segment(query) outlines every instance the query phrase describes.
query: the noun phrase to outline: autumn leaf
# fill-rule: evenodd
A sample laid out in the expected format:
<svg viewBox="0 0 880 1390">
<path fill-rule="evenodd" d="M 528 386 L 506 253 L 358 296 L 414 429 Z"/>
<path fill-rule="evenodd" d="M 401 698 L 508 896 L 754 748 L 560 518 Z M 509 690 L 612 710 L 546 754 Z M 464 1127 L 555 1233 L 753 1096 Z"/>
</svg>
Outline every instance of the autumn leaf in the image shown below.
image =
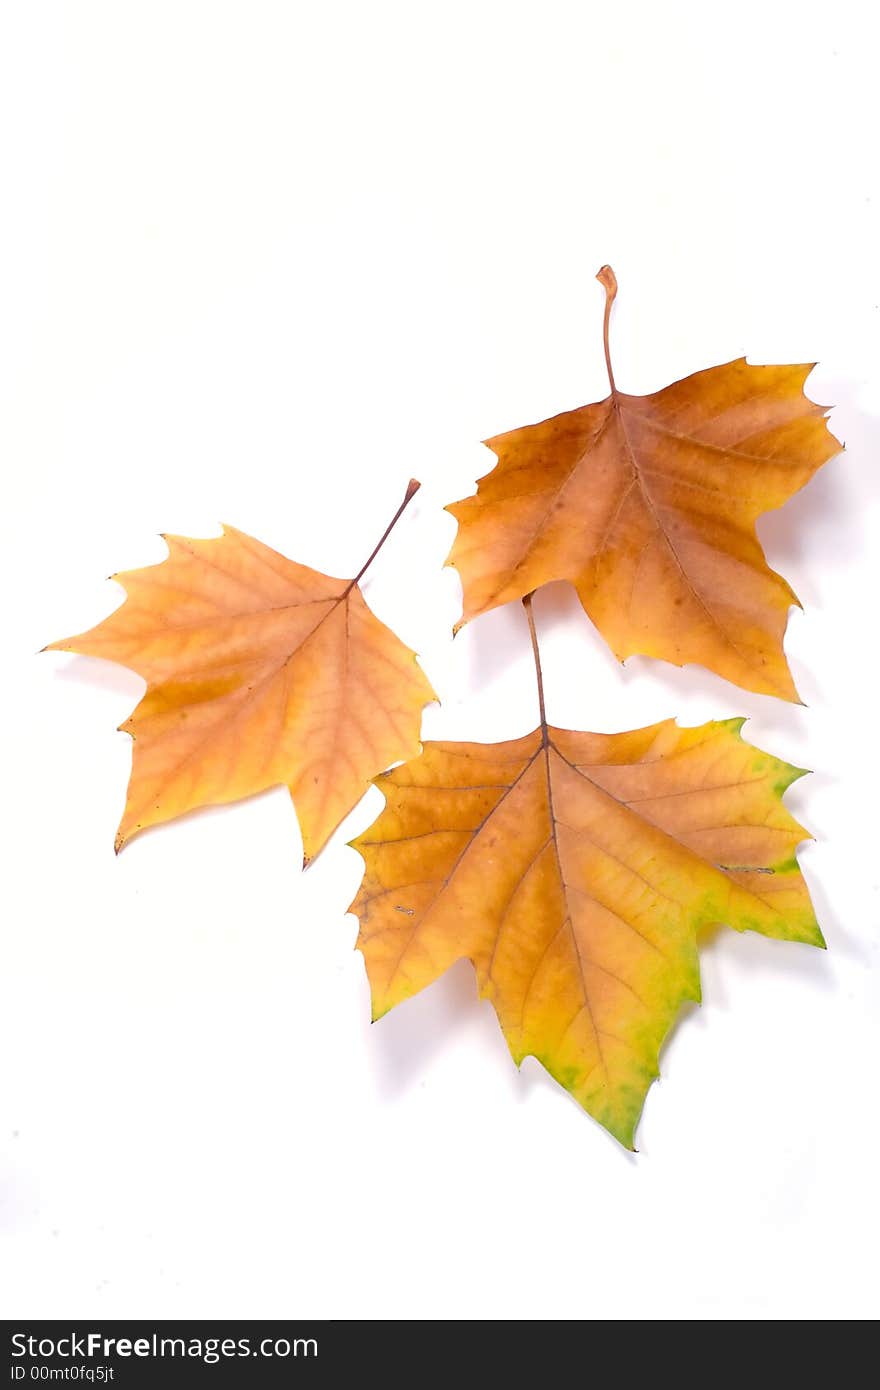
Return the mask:
<svg viewBox="0 0 880 1390">
<path fill-rule="evenodd" d="M 422 707 L 436 698 L 414 655 L 367 607 L 358 584 L 419 485 L 413 481 L 400 508 L 367 562 L 354 580 L 337 579 L 293 562 L 230 526 L 216 540 L 165 536 L 170 556 L 160 564 L 114 576 L 129 596 L 122 606 L 89 632 L 52 644 L 50 648 L 106 658 L 130 667 L 147 681 L 147 692 L 123 727 L 134 739 L 132 771 L 125 810 L 116 840 L 117 850 L 141 830 L 206 805 L 231 802 L 281 783 L 289 786 L 302 831 L 306 863 L 317 854 L 378 773 L 396 761 L 417 755 Z"/>
<path fill-rule="evenodd" d="M 539 676 L 541 726 L 525 737 L 498 744 L 426 742 L 421 756 L 377 780 L 387 805 L 373 826 L 352 843 L 366 862 L 363 884 L 351 910 L 361 918 L 358 943 L 367 964 L 375 1019 L 428 985 L 461 957 L 473 961 L 481 995 L 491 1000 L 517 1065 L 531 1054 L 620 1142 L 630 1148 L 646 1092 L 658 1071 L 658 1051 L 684 1000 L 699 1000 L 698 931 L 718 923 L 788 941 L 824 944 L 794 852 L 807 834 L 784 807 L 781 795 L 803 772 L 743 742 L 739 718 L 682 729 L 671 720 L 627 733 L 604 735 L 557 729 L 547 725 L 531 604 L 526 600 Z"/>
<path fill-rule="evenodd" d="M 620 660 L 638 652 L 682 665 L 694 661 L 751 691 L 798 699 L 782 646 L 790 606 L 799 602 L 786 581 L 768 567 L 754 527 L 758 516 L 781 505 L 842 447 L 825 425 L 825 408 L 807 399 L 802 389 L 813 365 L 751 366 L 743 358 L 699 372 L 647 397 L 626 395 L 617 389 L 612 371 L 608 333 L 611 304 L 618 288 L 613 272 L 606 265 L 598 276 L 606 291 L 604 341 L 611 394 L 604 400 L 485 441 L 498 457 L 497 467 L 479 481 L 477 494 L 447 507 L 460 525 L 448 562 L 458 569 L 464 589 L 463 623 L 555 579 L 572 581 L 588 614 Z"/>
</svg>

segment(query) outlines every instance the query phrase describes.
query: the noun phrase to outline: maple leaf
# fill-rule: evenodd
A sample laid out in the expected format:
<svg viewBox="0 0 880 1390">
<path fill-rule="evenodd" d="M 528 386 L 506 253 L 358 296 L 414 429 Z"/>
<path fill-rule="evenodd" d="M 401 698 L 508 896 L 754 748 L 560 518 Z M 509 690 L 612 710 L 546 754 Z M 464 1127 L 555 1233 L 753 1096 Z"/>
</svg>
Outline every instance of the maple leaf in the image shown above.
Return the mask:
<svg viewBox="0 0 880 1390">
<path fill-rule="evenodd" d="M 47 647 L 111 659 L 133 669 L 147 681 L 146 694 L 122 727 L 134 740 L 132 771 L 125 810 L 116 839 L 117 851 L 139 831 L 199 807 L 237 800 L 280 783 L 289 787 L 300 824 L 306 865 L 319 851 L 380 770 L 419 751 L 421 708 L 436 697 L 413 653 L 367 607 L 358 584 L 419 485 L 413 479 L 401 505 L 367 562 L 353 580 L 337 579 L 293 562 L 230 526 L 216 540 L 165 536 L 170 556 L 160 564 L 113 576 L 129 596 L 122 606 L 92 630 Z"/>
<path fill-rule="evenodd" d="M 678 664 L 698 662 L 746 689 L 798 700 L 782 644 L 790 606 L 799 602 L 787 582 L 768 567 L 754 528 L 759 515 L 780 506 L 842 447 L 825 423 L 826 408 L 812 403 L 802 390 L 813 365 L 751 366 L 743 358 L 702 371 L 643 398 L 618 391 L 611 366 L 608 327 L 617 281 L 607 265 L 597 275 L 606 292 L 604 343 L 611 393 L 605 400 L 484 441 L 498 456 L 497 466 L 479 481 L 477 494 L 447 507 L 460 525 L 448 562 L 458 569 L 465 592 L 462 623 L 555 579 L 572 581 L 586 611 L 620 660 L 638 652 Z"/>
<path fill-rule="evenodd" d="M 782 793 L 804 772 L 755 748 L 740 738 L 741 718 L 680 729 L 673 720 L 629 732 L 609 735 L 564 731 L 547 725 L 531 603 L 526 599 L 539 683 L 540 728 L 522 738 L 497 744 L 427 742 L 421 756 L 376 780 L 387 802 L 375 824 L 352 843 L 365 860 L 365 878 L 351 910 L 361 918 L 358 945 L 366 960 L 375 1018 L 427 986 L 461 957 L 473 961 L 481 995 L 491 1000 L 517 1065 L 531 1054 L 620 1142 L 630 1148 L 647 1089 L 657 1074 L 659 1049 L 683 1001 L 700 999 L 697 932 L 716 923 L 819 946 L 824 944 L 794 852 L 807 834 L 782 804 Z"/>
</svg>

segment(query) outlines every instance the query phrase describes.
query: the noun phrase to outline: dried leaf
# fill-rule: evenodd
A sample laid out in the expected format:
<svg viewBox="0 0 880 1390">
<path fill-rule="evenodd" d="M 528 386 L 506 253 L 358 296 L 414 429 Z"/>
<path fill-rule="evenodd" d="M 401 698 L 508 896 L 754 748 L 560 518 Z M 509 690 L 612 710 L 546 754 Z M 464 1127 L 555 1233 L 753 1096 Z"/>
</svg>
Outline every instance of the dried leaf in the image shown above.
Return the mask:
<svg viewBox="0 0 880 1390">
<path fill-rule="evenodd" d="M 616 389 L 608 348 L 608 320 L 617 285 L 608 266 L 598 275 L 606 290 L 605 341 L 611 393 L 605 400 L 485 441 L 498 457 L 497 466 L 479 482 L 477 494 L 447 507 L 460 524 L 449 561 L 460 573 L 464 590 L 464 622 L 555 579 L 572 581 L 588 614 L 620 660 L 637 652 L 680 664 L 698 662 L 744 688 L 796 701 L 797 694 L 782 648 L 789 607 L 798 600 L 785 580 L 768 567 L 754 525 L 761 513 L 780 506 L 842 447 L 825 424 L 825 408 L 808 400 L 802 390 L 813 365 L 753 366 L 741 359 L 702 371 L 646 397 L 626 395 Z"/>
<path fill-rule="evenodd" d="M 365 879 L 351 910 L 361 918 L 358 944 L 365 957 L 376 1019 L 432 982 L 461 957 L 473 961 L 481 995 L 492 1001 L 515 1061 L 532 1054 L 620 1142 L 630 1148 L 646 1092 L 658 1071 L 658 1053 L 683 1001 L 700 999 L 697 932 L 716 924 L 816 946 L 824 944 L 794 852 L 806 834 L 782 803 L 783 792 L 803 772 L 742 741 L 740 719 L 681 729 L 673 721 L 610 736 L 548 727 L 543 723 L 524 738 L 493 745 L 428 742 L 421 756 L 377 780 L 387 805 L 373 826 L 353 842 L 365 861 Z"/>
<path fill-rule="evenodd" d="M 306 864 L 316 855 L 380 770 L 417 753 L 423 704 L 436 698 L 413 653 L 368 609 L 356 580 L 336 579 L 296 563 L 228 526 L 220 538 L 203 540 L 166 536 L 170 556 L 160 564 L 114 576 L 129 596 L 122 606 L 89 632 L 52 644 L 50 648 L 106 658 L 130 667 L 147 681 L 147 692 L 123 727 L 134 739 L 132 771 L 126 807 L 116 840 L 117 850 L 139 831 L 199 807 L 237 800 L 280 783 L 289 787 L 302 830 Z M 414 484 L 369 561 L 369 565 L 419 484 Z"/>
</svg>

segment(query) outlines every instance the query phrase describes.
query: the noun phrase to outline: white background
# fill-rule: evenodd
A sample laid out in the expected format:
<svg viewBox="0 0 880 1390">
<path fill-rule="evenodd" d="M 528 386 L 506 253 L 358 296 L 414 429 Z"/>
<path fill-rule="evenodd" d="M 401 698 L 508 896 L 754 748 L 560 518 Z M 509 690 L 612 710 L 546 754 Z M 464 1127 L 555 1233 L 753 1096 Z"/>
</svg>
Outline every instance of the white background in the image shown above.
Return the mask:
<svg viewBox="0 0 880 1390">
<path fill-rule="evenodd" d="M 0 985 L 0 1216 L 4 1315 L 646 1318 L 859 1318 L 878 1313 L 878 958 L 876 595 L 880 578 L 880 250 L 876 44 L 868 5 L 469 3 L 21 3 L 4 4 L 0 24 L 3 672 L 3 945 Z M 745 352 L 756 362 L 821 359 L 809 386 L 849 449 L 760 531 L 770 558 L 802 596 L 786 644 L 806 709 L 748 694 L 704 673 L 636 659 L 619 668 L 564 585 L 536 600 L 551 720 L 598 731 L 746 713 L 749 739 L 817 772 L 788 795 L 818 837 L 801 854 L 830 948 L 827 953 L 721 931 L 703 952 L 704 1005 L 681 1020 L 645 1109 L 637 1158 L 625 1153 L 529 1060 L 518 1075 L 466 963 L 373 1028 L 351 915 L 362 862 L 344 841 L 371 822 L 382 800 L 374 790 L 305 877 L 295 816 L 285 790 L 147 834 L 113 858 L 131 747 L 115 730 L 140 695 L 140 680 L 118 667 L 35 651 L 100 619 L 121 596 L 102 576 L 163 558 L 162 529 L 207 536 L 225 519 L 303 562 L 346 576 L 359 568 L 414 473 L 425 485 L 365 585 L 369 602 L 419 653 L 444 703 L 426 713 L 425 736 L 503 740 L 535 726 L 536 704 L 524 616 L 517 604 L 477 621 L 451 643 L 460 585 L 443 563 L 455 530 L 441 505 L 467 494 L 492 461 L 479 439 L 605 395 L 598 267 L 610 260 L 621 282 L 613 329 L 617 382 L 636 393 Z"/>
</svg>

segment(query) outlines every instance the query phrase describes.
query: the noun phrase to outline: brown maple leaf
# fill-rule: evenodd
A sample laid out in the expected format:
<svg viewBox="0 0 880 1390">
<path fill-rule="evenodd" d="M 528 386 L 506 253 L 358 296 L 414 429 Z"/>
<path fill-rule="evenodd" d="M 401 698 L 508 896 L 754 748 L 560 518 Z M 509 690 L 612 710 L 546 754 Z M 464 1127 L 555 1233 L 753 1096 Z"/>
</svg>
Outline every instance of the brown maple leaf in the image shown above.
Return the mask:
<svg viewBox="0 0 880 1390">
<path fill-rule="evenodd" d="M 479 481 L 477 494 L 447 507 L 460 525 L 448 562 L 458 569 L 464 589 L 463 623 L 558 578 L 572 581 L 588 614 L 620 660 L 637 652 L 679 664 L 698 662 L 746 689 L 797 700 L 782 644 L 790 606 L 799 602 L 787 582 L 768 567 L 754 528 L 760 514 L 781 505 L 842 447 L 825 425 L 825 408 L 808 400 L 802 390 L 813 365 L 751 366 L 743 358 L 702 371 L 644 398 L 623 393 L 616 388 L 609 351 L 609 316 L 618 283 L 607 265 L 597 276 L 606 291 L 604 342 L 611 394 L 604 400 L 485 441 L 499 458 L 493 470 Z"/>
<path fill-rule="evenodd" d="M 430 984 L 460 957 L 473 961 L 481 995 L 492 1001 L 515 1061 L 532 1054 L 621 1144 L 631 1147 L 646 1092 L 657 1073 L 659 1049 L 683 1001 L 700 999 L 698 931 L 717 923 L 789 941 L 824 944 L 794 852 L 806 834 L 782 803 L 783 792 L 802 772 L 741 740 L 741 718 L 682 729 L 672 720 L 630 732 L 609 735 L 574 732 L 548 726 L 531 607 L 527 600 L 539 684 L 540 726 L 525 737 L 498 744 L 426 742 L 421 756 L 376 780 L 387 804 L 375 823 L 352 843 L 366 862 L 364 880 L 351 910 L 361 918 L 358 945 L 366 958 L 375 1018 Z"/>
<path fill-rule="evenodd" d="M 89 632 L 51 644 L 50 650 L 74 651 L 119 662 L 140 674 L 148 684 L 143 699 L 122 727 L 134 740 L 132 771 L 125 810 L 116 839 L 117 850 L 140 830 L 203 806 L 234 801 L 281 783 L 289 786 L 302 831 L 305 864 L 316 855 L 380 770 L 418 752 L 421 708 L 436 697 L 414 655 L 367 607 L 358 584 L 419 485 L 413 480 L 397 513 L 355 580 L 333 578 L 292 561 L 229 526 L 216 540 L 165 536 L 170 556 L 160 564 L 114 576 L 128 594 L 123 605 Z"/>
</svg>

